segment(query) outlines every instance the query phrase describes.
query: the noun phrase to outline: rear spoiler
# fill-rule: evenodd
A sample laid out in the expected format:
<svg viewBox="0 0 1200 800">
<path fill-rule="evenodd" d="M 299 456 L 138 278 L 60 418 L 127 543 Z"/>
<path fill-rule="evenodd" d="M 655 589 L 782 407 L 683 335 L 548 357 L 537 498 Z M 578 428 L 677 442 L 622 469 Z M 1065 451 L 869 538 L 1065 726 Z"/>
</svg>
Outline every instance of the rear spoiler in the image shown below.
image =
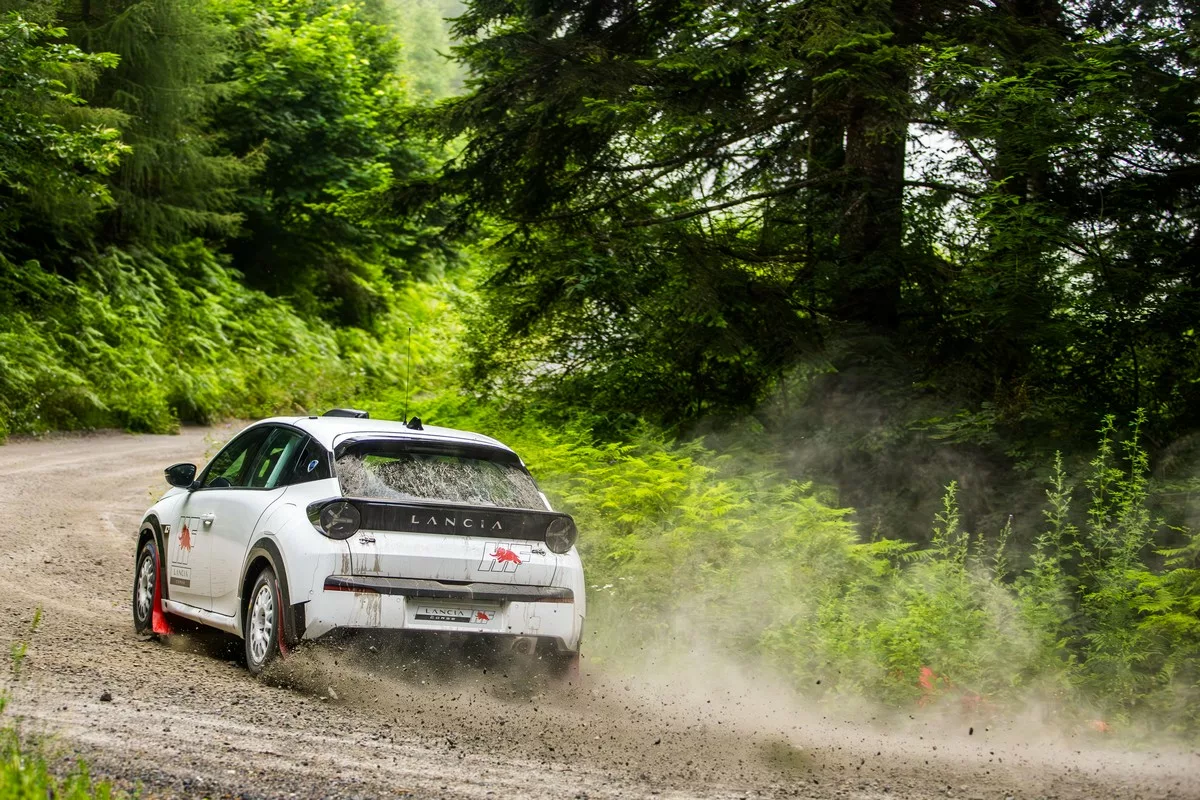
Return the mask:
<svg viewBox="0 0 1200 800">
<path fill-rule="evenodd" d="M 348 503 L 356 508 L 361 518 L 361 530 L 427 533 L 536 541 L 545 541 L 550 526 L 557 522 L 556 530 L 563 532 L 564 521 L 573 542 L 576 525 L 571 515 L 553 511 L 410 501 L 399 502 L 347 497 L 331 497 L 308 505 L 308 517 L 320 531 L 320 510 L 332 502 Z"/>
<path fill-rule="evenodd" d="M 334 449 L 335 460 L 359 447 L 367 447 L 374 453 L 386 452 L 397 453 L 408 452 L 433 455 L 444 455 L 479 459 L 504 464 L 508 464 L 524 468 L 524 464 L 515 452 L 505 447 L 488 443 L 454 438 L 416 437 L 383 433 L 365 433 L 348 436 L 338 441 Z"/>
</svg>

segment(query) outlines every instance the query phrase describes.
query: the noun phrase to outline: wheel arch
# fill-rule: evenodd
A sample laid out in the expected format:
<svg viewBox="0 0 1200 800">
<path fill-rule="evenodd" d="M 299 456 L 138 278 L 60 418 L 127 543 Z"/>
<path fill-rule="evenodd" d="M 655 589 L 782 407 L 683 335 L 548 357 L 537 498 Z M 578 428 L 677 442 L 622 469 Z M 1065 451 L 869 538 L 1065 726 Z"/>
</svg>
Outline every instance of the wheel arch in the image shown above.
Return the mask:
<svg viewBox="0 0 1200 800">
<path fill-rule="evenodd" d="M 283 610 L 283 635 L 285 643 L 289 646 L 294 646 L 303 634 L 304 622 L 304 614 L 303 603 L 293 606 L 291 597 L 288 578 L 283 557 L 278 545 L 270 538 L 264 536 L 259 538 L 247 553 L 241 579 L 238 606 L 244 626 L 250 594 L 254 583 L 264 567 L 270 567 L 275 574 Z"/>
<path fill-rule="evenodd" d="M 155 514 L 149 514 L 143 520 L 139 529 L 139 534 L 135 552 L 135 568 L 143 546 L 145 542 L 152 539 L 156 545 L 160 562 L 166 558 L 166 546 L 161 525 Z M 162 581 L 161 594 L 163 598 L 169 599 L 169 590 L 168 581 Z"/>
</svg>

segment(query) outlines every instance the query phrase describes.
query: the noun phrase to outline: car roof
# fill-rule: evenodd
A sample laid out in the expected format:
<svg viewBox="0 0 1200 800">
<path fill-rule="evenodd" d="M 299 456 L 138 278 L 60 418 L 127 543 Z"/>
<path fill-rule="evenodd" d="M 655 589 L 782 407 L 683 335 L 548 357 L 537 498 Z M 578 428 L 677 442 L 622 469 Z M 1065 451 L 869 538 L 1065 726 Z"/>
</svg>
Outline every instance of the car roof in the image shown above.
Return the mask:
<svg viewBox="0 0 1200 800">
<path fill-rule="evenodd" d="M 279 423 L 291 425 L 303 430 L 331 451 L 341 440 L 349 436 L 378 435 L 390 438 L 400 437 L 415 441 L 467 442 L 489 446 L 513 452 L 510 448 L 493 438 L 477 433 L 429 425 L 425 425 L 422 430 L 409 429 L 402 421 L 325 416 L 303 416 L 299 417 L 275 417 L 263 420 L 257 424 Z"/>
</svg>

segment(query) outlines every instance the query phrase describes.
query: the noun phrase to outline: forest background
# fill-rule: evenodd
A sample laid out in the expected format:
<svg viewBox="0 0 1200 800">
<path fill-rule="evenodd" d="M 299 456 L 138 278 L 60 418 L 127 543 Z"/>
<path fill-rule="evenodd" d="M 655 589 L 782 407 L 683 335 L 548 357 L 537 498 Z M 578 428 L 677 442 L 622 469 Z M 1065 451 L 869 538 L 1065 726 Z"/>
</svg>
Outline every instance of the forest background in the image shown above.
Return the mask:
<svg viewBox="0 0 1200 800">
<path fill-rule="evenodd" d="M 684 669 L 696 647 L 753 662 L 817 699 L 860 698 L 901 710 L 948 708 L 982 718 L 1032 709 L 1070 730 L 1200 737 L 1200 78 L 1200 20 L 1183 4 L 1121 0 L 975 2 L 700 0 L 0 0 L 0 436 L 110 426 L 162 433 L 191 422 L 352 406 L 490 433 L 518 449 L 556 504 L 577 516 L 591 588 L 591 649 L 601 661 L 671 641 Z"/>
</svg>

